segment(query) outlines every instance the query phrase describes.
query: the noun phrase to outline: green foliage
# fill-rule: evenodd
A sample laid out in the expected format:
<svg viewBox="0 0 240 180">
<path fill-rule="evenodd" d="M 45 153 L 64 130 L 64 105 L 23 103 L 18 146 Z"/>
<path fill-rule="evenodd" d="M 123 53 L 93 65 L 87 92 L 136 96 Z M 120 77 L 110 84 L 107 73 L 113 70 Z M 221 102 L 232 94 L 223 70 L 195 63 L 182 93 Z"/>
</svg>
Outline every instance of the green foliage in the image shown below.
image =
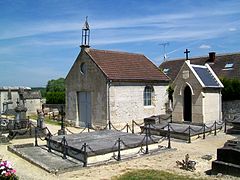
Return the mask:
<svg viewBox="0 0 240 180">
<path fill-rule="evenodd" d="M 176 174 L 163 171 L 153 170 L 135 170 L 128 172 L 120 176 L 112 178 L 118 180 L 202 180 L 204 179 L 196 178 L 192 178 L 188 176 L 185 176 Z"/>
<path fill-rule="evenodd" d="M 166 91 L 167 91 L 168 95 L 168 99 L 172 101 L 173 101 L 173 94 L 174 90 L 171 85 L 169 85 Z"/>
<path fill-rule="evenodd" d="M 65 82 L 64 78 L 60 78 L 55 80 L 53 79 L 49 81 L 48 82 L 46 89 L 46 103 L 49 104 L 65 104 L 65 85 L 64 80 Z"/>
<path fill-rule="evenodd" d="M 222 99 L 226 101 L 229 100 L 240 100 L 240 80 L 238 79 L 233 79 L 221 78 L 221 82 L 223 83 L 224 87 L 224 89 L 222 91 Z"/>
<path fill-rule="evenodd" d="M 46 103 L 49 104 L 65 104 L 65 92 L 47 92 L 46 99 Z"/>
<path fill-rule="evenodd" d="M 65 79 L 64 78 L 60 78 L 55 80 L 53 79 L 49 81 L 48 82 L 46 89 L 46 92 L 64 92 L 65 90 L 65 82 L 64 84 Z"/>
<path fill-rule="evenodd" d="M 44 122 L 47 124 L 55 125 L 60 126 L 61 124 L 61 122 L 59 121 L 54 120 L 50 118 L 50 117 L 46 115 L 44 118 Z M 35 122 L 38 118 L 38 116 L 36 115 L 32 115 L 29 117 L 31 120 L 35 120 Z"/>
</svg>

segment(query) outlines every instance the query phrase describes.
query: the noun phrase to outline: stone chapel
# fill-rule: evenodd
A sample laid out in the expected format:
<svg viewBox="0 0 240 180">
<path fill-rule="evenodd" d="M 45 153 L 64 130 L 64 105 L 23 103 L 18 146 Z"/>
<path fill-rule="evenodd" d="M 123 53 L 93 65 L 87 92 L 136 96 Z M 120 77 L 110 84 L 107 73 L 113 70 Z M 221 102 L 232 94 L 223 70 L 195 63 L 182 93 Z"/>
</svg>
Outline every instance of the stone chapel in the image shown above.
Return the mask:
<svg viewBox="0 0 240 180">
<path fill-rule="evenodd" d="M 125 52 L 92 49 L 89 45 L 90 28 L 86 19 L 82 32 L 82 41 L 81 50 L 78 56 L 68 74 L 65 81 L 66 89 L 66 120 L 71 122 L 78 126 L 105 126 L 109 120 L 114 124 L 124 124 L 133 120 L 138 121 L 142 120 L 146 117 L 165 113 L 165 102 L 167 102 L 167 95 L 166 90 L 168 86 L 170 79 L 149 60 L 145 55 Z"/>
<path fill-rule="evenodd" d="M 221 82 L 216 75 L 212 69 L 208 64 L 203 65 L 199 65 L 191 64 L 189 59 L 187 59 L 182 66 L 175 79 L 172 84 L 174 90 L 173 97 L 173 107 L 172 118 L 173 122 L 199 124 L 211 124 L 222 119 L 222 100 L 221 91 L 223 87 Z"/>
</svg>

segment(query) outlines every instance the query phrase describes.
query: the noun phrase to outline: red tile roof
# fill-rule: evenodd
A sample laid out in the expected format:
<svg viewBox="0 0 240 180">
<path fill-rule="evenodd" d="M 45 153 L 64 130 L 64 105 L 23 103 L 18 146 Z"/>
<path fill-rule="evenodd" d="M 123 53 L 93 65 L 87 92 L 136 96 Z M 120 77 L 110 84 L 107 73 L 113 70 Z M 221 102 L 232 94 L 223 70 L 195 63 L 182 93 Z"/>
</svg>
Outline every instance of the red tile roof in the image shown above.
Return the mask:
<svg viewBox="0 0 240 180">
<path fill-rule="evenodd" d="M 98 50 L 89 48 L 85 50 L 91 58 L 97 65 L 107 77 L 109 79 L 115 81 L 127 81 L 125 82 L 131 81 L 144 82 L 148 81 L 161 82 L 169 82 L 170 80 L 163 72 L 159 70 L 157 66 L 156 66 L 147 58 L 144 55 L 124 52 L 113 51 L 103 50 Z"/>
<path fill-rule="evenodd" d="M 214 63 L 208 63 L 219 78 L 223 77 L 230 78 L 236 78 L 240 79 L 240 53 L 234 53 L 232 54 L 227 54 L 217 55 L 216 53 L 216 57 Z M 173 81 L 176 77 L 185 60 L 186 59 L 181 59 L 177 60 L 173 60 L 164 62 L 158 67 L 162 70 L 167 69 L 169 69 L 167 73 L 166 73 L 172 80 Z M 209 62 L 209 57 L 207 56 L 208 57 L 204 57 L 190 58 L 191 65 L 192 64 L 203 65 L 207 62 Z M 225 65 L 229 63 L 233 63 L 233 68 L 228 68 L 230 69 L 225 68 Z"/>
</svg>

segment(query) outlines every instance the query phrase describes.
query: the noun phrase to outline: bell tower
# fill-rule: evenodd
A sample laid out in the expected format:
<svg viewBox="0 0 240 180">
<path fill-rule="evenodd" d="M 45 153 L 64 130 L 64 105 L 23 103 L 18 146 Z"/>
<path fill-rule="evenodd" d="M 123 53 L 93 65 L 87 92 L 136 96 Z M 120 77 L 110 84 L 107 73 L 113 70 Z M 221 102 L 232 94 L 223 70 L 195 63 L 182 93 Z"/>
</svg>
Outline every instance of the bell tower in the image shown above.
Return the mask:
<svg viewBox="0 0 240 180">
<path fill-rule="evenodd" d="M 88 22 L 88 16 L 86 16 L 86 19 L 82 29 L 82 42 L 80 47 L 83 48 L 89 48 L 90 46 L 89 47 L 90 32 L 90 28 Z"/>
</svg>

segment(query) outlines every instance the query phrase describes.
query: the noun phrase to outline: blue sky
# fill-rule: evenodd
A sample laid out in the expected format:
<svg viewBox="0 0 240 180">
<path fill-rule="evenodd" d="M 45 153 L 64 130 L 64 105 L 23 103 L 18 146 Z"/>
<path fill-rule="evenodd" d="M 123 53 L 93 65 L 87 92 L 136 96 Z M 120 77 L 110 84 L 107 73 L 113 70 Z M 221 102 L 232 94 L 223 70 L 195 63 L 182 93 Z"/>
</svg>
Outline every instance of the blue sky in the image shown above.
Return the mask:
<svg viewBox="0 0 240 180">
<path fill-rule="evenodd" d="M 207 56 L 209 51 L 214 51 L 218 54 L 240 52 L 240 1 L 234 0 L 200 0 L 202 1 L 191 0 L 79 0 L 0 0 L 0 82 L 0 86 L 28 86 L 33 87 L 46 85 L 48 80 L 66 76 L 80 51 L 79 46 L 81 42 L 81 30 L 86 16 L 88 16 L 91 32 L 90 44 L 92 48 L 125 51 L 145 54 L 149 58 L 158 66 L 163 60 L 163 46 L 159 44 L 168 42 L 169 44 L 166 49 L 168 59 L 184 58 L 184 51 L 187 47 L 191 52 L 189 57 L 203 56 Z"/>
</svg>

